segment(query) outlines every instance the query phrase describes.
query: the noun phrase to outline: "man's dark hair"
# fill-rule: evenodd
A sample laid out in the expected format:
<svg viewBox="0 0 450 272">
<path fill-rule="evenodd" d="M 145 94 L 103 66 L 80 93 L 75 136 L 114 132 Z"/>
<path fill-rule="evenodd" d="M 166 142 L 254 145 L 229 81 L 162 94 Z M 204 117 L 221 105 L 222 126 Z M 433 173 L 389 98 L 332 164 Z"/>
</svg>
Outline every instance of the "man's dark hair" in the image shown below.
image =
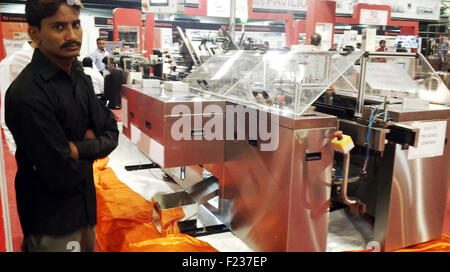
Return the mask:
<svg viewBox="0 0 450 272">
<path fill-rule="evenodd" d="M 97 44 L 99 41 L 106 41 L 106 39 L 102 37 L 98 37 L 100 38 L 97 38 L 96 42 L 97 40 Z"/>
<path fill-rule="evenodd" d="M 91 58 L 89 57 L 85 57 L 82 61 L 83 67 L 91 67 L 92 69 L 93 65 L 93 62 Z"/>
<path fill-rule="evenodd" d="M 382 43 L 386 43 L 386 40 L 382 40 L 378 43 L 381 45 Z"/>
<path fill-rule="evenodd" d="M 40 28 L 41 26 L 41 21 L 46 18 L 54 16 L 62 4 L 68 4 L 69 0 L 27 0 L 25 9 L 26 17 L 29 26 L 32 26 Z M 77 0 L 71 0 L 74 4 L 70 6 L 76 9 L 80 10 L 83 6 L 80 1 L 78 1 L 81 5 L 76 4 Z"/>
</svg>

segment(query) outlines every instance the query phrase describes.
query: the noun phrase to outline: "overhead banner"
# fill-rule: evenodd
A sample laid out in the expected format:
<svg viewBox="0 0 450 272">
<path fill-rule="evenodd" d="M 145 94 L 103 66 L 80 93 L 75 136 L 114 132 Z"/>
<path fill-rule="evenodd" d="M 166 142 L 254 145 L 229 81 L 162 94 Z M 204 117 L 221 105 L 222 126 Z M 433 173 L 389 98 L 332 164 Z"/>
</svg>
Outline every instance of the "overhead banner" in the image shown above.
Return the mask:
<svg viewBox="0 0 450 272">
<path fill-rule="evenodd" d="M 389 0 L 336 0 L 336 14 L 342 14 L 349 15 L 353 14 L 354 8 L 358 3 L 364 3 L 374 5 L 384 5 L 391 6 L 392 10 L 391 18 L 395 18 L 421 20 L 439 20 L 440 16 L 440 12 L 441 0 L 395 0 L 397 1 Z M 253 10 L 276 11 L 307 12 L 307 0 L 253 0 Z"/>
<path fill-rule="evenodd" d="M 372 5 L 386 5 L 391 7 L 392 9 L 391 17 L 394 18 L 409 19 L 422 20 L 439 20 L 440 16 L 440 12 L 441 0 L 398 0 L 394 1 L 390 0 L 336 0 L 336 14 L 352 14 L 355 6 L 360 3 L 364 3 Z"/>
<path fill-rule="evenodd" d="M 297 12 L 306 12 L 307 10 L 307 0 L 253 0 L 253 9 L 270 10 L 288 11 Z"/>
</svg>

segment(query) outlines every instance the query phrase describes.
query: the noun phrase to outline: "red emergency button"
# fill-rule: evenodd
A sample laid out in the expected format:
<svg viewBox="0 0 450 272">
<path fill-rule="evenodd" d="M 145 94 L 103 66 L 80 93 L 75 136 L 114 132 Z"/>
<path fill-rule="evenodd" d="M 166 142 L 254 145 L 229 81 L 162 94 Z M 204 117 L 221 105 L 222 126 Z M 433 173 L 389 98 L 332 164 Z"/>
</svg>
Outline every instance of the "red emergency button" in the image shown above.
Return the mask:
<svg viewBox="0 0 450 272">
<path fill-rule="evenodd" d="M 343 136 L 343 132 L 342 131 L 338 131 L 334 133 L 334 138 L 335 136 L 338 140 L 342 140 Z"/>
</svg>

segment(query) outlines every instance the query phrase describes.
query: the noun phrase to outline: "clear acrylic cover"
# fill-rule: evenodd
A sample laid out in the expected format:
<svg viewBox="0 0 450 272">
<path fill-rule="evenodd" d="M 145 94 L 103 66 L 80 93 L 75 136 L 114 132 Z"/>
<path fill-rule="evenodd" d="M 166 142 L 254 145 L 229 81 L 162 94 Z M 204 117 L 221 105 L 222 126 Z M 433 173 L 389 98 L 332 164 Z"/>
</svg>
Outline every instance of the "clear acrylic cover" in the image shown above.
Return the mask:
<svg viewBox="0 0 450 272">
<path fill-rule="evenodd" d="M 395 99 L 412 98 L 430 102 L 450 105 L 450 93 L 445 84 L 426 59 L 421 53 L 415 56 L 398 54 L 397 56 L 370 56 L 367 64 L 366 77 L 366 94 L 381 97 L 386 97 L 389 99 Z M 360 69 L 360 65 L 355 65 L 343 74 L 343 75 L 334 85 L 336 90 L 356 93 L 357 89 L 353 86 L 357 86 L 358 76 Z"/>
<path fill-rule="evenodd" d="M 185 82 L 189 83 L 191 88 L 204 90 L 217 95 L 223 95 L 242 78 L 248 72 L 261 61 L 262 57 L 260 53 L 253 51 L 245 51 L 241 50 L 239 51 L 230 51 L 224 54 L 217 55 L 210 58 L 203 64 L 190 74 L 184 81 Z"/>
<path fill-rule="evenodd" d="M 198 89 L 233 101 L 280 114 L 285 116 L 298 117 L 304 113 L 331 85 L 361 57 L 362 52 L 356 52 L 346 55 L 342 55 L 338 52 L 319 51 L 307 52 L 291 51 L 287 52 L 271 51 L 261 54 L 254 51 L 231 51 L 226 54 L 212 57 L 205 63 L 184 80 L 190 84 L 191 88 Z"/>
</svg>

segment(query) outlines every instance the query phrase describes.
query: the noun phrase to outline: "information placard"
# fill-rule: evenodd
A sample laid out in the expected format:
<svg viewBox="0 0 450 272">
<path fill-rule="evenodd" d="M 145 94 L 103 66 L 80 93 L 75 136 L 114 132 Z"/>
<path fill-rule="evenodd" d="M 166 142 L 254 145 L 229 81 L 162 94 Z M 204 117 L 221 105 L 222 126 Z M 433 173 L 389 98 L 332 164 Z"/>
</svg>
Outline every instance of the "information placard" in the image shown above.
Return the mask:
<svg viewBox="0 0 450 272">
<path fill-rule="evenodd" d="M 408 160 L 426 158 L 433 157 L 442 156 L 444 151 L 445 140 L 447 124 L 447 121 L 438 121 L 434 122 L 419 122 L 414 124 L 414 128 L 415 127 L 420 129 L 418 143 L 418 148 L 409 147 L 408 154 Z"/>
</svg>

